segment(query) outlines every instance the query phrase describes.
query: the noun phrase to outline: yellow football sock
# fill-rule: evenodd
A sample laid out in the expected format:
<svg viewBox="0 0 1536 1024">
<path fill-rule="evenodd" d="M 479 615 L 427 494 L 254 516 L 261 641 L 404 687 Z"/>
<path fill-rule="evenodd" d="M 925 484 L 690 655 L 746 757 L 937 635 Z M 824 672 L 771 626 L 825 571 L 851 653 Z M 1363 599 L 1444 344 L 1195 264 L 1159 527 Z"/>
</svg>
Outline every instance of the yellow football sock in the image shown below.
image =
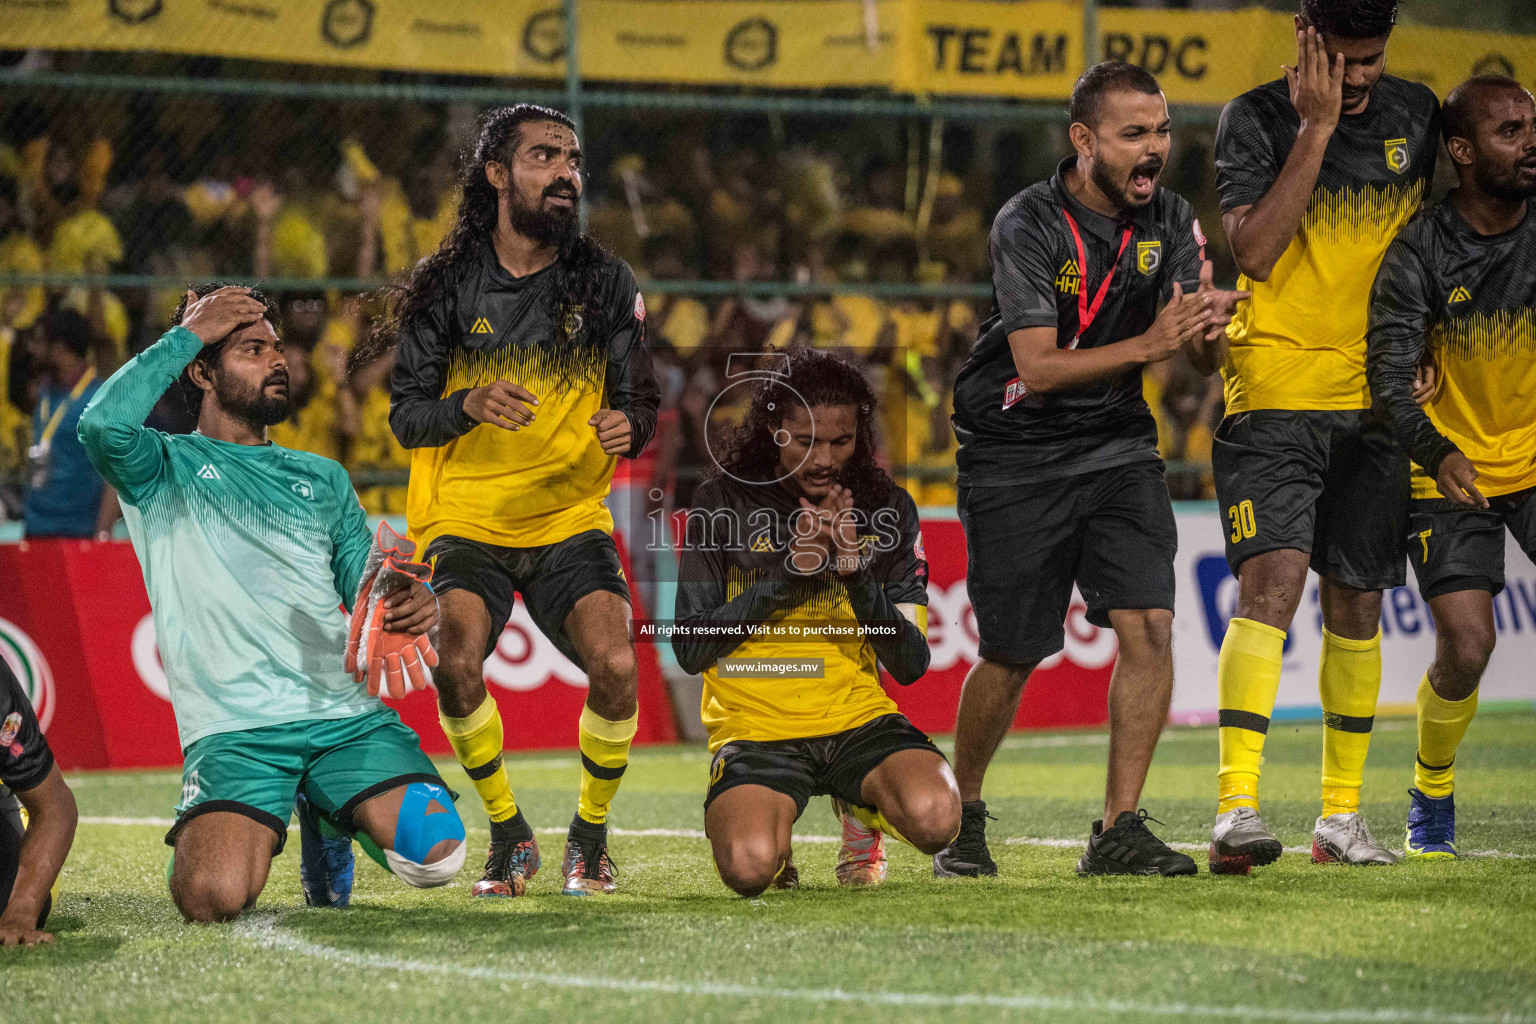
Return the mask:
<svg viewBox="0 0 1536 1024">
<path fill-rule="evenodd" d="M 1244 617 L 1231 619 L 1218 660 L 1219 814 L 1241 806 L 1258 808 L 1257 788 L 1264 743 L 1279 686 L 1285 631 Z"/>
<path fill-rule="evenodd" d="M 582 765 L 578 812 L 580 818 L 592 824 L 605 824 L 610 805 L 626 769 L 629 749 L 637 730 L 638 712 L 623 721 L 610 721 L 598 715 L 588 706 L 584 705 L 579 721 L 579 743 Z"/>
<path fill-rule="evenodd" d="M 867 828 L 878 831 L 899 841 L 911 845 L 889 822 L 879 810 L 852 804 L 847 804 L 848 808 L 859 822 Z"/>
<path fill-rule="evenodd" d="M 1360 791 L 1381 682 L 1380 629 L 1370 640 L 1351 640 L 1334 635 L 1325 628 L 1320 664 L 1319 686 L 1325 724 L 1322 775 L 1323 815 L 1356 812 L 1359 807 Z"/>
<path fill-rule="evenodd" d="M 1478 700 L 1477 690 L 1461 701 L 1447 701 L 1434 692 L 1426 672 L 1417 690 L 1418 748 L 1415 769 L 1415 786 L 1428 797 L 1440 799 L 1453 793 L 1454 761 L 1457 749 L 1476 711 Z"/>
<path fill-rule="evenodd" d="M 500 822 L 512 818 L 518 811 L 503 760 L 503 727 L 498 707 L 488 693 L 482 705 L 467 717 L 456 718 L 440 713 L 440 724 L 458 759 L 473 783 L 492 822 Z"/>
</svg>

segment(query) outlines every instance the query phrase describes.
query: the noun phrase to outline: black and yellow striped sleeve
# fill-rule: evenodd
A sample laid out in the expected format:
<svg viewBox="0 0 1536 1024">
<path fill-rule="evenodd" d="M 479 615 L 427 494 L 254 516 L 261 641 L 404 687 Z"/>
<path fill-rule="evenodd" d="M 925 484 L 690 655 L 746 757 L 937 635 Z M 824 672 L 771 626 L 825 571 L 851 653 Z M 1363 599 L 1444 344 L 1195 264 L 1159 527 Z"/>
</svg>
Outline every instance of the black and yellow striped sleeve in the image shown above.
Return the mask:
<svg viewBox="0 0 1536 1024">
<path fill-rule="evenodd" d="M 620 268 L 611 281 L 607 305 L 610 312 L 608 359 L 605 378 L 609 407 L 626 414 L 631 426 L 631 446 L 624 456 L 631 459 L 638 457 L 654 435 L 658 416 L 660 393 L 646 337 L 644 305 L 634 275 L 627 265 L 620 263 Z"/>
<path fill-rule="evenodd" d="M 1401 447 L 1433 479 L 1444 457 L 1459 448 L 1439 431 L 1413 396 L 1414 383 L 1428 333 L 1438 307 L 1432 276 L 1424 256 L 1417 250 L 1408 232 L 1398 237 L 1388 249 L 1372 288 L 1367 339 L 1367 375 L 1373 401 L 1386 413 Z"/>
<path fill-rule="evenodd" d="M 470 431 L 477 423 L 463 411 L 468 389 L 461 389 L 449 395 L 443 394 L 453 344 L 450 333 L 451 312 L 449 308 L 452 298 L 448 296 L 433 305 L 402 331 L 391 376 L 391 401 L 389 422 L 396 437 L 404 448 L 440 447 Z"/>
</svg>

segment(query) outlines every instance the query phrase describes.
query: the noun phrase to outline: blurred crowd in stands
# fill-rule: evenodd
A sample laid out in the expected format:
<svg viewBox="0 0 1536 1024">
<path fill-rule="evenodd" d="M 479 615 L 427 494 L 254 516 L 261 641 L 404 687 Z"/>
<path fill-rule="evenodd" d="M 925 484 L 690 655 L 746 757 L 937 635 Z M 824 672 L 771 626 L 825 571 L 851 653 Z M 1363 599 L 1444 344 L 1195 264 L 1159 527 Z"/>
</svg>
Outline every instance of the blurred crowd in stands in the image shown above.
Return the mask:
<svg viewBox="0 0 1536 1024">
<path fill-rule="evenodd" d="M 75 287 L 0 286 L 0 482 L 5 516 L 24 520 L 28 535 L 97 536 L 116 520 L 117 505 L 77 450 L 73 423 L 105 376 L 161 334 L 182 293 L 179 287 L 102 288 L 106 274 L 261 282 L 396 278 L 435 248 L 455 218 L 457 153 L 473 127 L 472 107 L 124 96 L 0 99 L 0 275 L 78 274 Z M 1010 193 L 1051 174 L 1068 145 L 1058 125 L 948 126 L 932 135 L 898 121 L 818 122 L 614 113 L 608 121 L 588 118 L 586 203 L 591 231 L 632 264 L 642 281 L 795 282 L 806 285 L 985 284 L 989 279 L 987 236 L 992 214 Z M 846 350 L 866 360 L 878 388 L 891 467 L 924 506 L 953 503 L 954 438 L 948 422 L 951 384 L 988 312 L 985 299 L 879 298 L 870 294 L 700 295 L 670 290 L 646 294 L 648 333 L 665 393 L 662 425 L 648 454 L 620 478 L 666 491 L 665 504 L 682 508 L 709 461 L 704 420 L 723 383 L 710 352 L 803 343 Z M 290 419 L 270 432 L 275 442 L 337 458 L 349 467 L 370 513 L 402 514 L 408 458 L 388 429 L 388 356 L 347 376 L 345 359 L 378 311 L 376 295 L 316 285 L 279 293 L 296 406 Z M 1220 386 L 1177 360 L 1152 366 L 1144 381 L 1166 459 L 1186 466 L 1169 476 L 1176 498 L 1208 497 L 1211 431 L 1221 414 Z M 1226 249 L 1207 172 L 1208 128 L 1181 137 L 1166 183 L 1192 197 L 1219 259 Z M 173 391 L 150 419 L 163 430 L 190 430 L 194 418 Z"/>
</svg>

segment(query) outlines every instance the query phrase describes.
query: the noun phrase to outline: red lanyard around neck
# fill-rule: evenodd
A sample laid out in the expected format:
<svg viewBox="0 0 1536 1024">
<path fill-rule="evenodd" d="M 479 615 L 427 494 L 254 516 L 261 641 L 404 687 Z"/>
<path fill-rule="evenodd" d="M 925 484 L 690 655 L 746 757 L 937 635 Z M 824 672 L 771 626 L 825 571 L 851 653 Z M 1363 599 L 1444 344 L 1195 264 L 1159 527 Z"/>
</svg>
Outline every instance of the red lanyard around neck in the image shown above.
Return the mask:
<svg viewBox="0 0 1536 1024">
<path fill-rule="evenodd" d="M 1133 232 L 1133 226 L 1128 225 L 1125 229 L 1119 249 L 1108 273 L 1090 304 L 1087 293 L 1088 269 L 1085 250 L 1077 222 L 1070 212 L 1064 206 L 1062 212 L 1068 223 L 1074 239 L 1078 256 L 1078 267 L 1081 284 L 1078 293 L 1079 327 L 1070 347 L 1076 347 L 1077 342 L 1088 330 L 1093 321 L 1097 316 L 1117 271 L 1119 262 L 1127 248 Z"/>
</svg>

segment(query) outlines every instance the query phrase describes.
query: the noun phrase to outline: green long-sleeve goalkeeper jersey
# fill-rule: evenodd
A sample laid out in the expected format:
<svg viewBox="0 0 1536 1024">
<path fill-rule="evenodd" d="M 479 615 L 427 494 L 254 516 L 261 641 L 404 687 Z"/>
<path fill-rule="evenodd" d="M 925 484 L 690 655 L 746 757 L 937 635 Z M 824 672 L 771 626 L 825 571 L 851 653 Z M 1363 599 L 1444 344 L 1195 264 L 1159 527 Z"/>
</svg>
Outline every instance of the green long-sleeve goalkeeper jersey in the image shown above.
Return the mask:
<svg viewBox="0 0 1536 1024">
<path fill-rule="evenodd" d="M 203 736 L 303 720 L 347 718 L 381 706 L 342 669 L 347 626 L 340 604 L 353 600 L 371 541 L 366 518 L 343 467 L 330 459 L 273 445 L 253 446 L 218 441 L 199 434 L 171 435 L 143 426 L 149 411 L 203 347 L 197 335 L 178 326 L 108 379 L 80 419 L 79 434 L 93 464 L 118 492 L 149 595 L 157 640 L 184 749 Z"/>
</svg>

